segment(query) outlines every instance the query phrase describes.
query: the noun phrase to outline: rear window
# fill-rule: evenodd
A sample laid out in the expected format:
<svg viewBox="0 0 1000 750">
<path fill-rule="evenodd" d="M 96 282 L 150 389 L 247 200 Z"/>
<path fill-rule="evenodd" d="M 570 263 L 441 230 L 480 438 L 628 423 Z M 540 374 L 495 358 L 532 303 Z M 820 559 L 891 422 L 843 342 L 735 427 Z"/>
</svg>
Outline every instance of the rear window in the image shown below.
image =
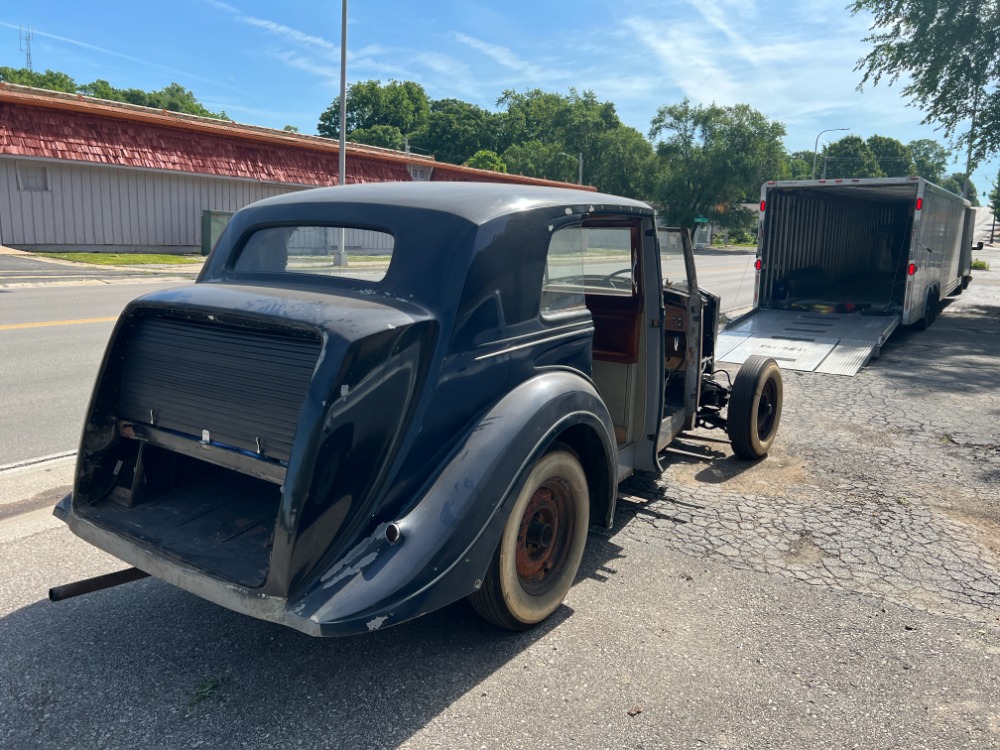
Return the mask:
<svg viewBox="0 0 1000 750">
<path fill-rule="evenodd" d="M 282 273 L 351 278 L 375 282 L 382 280 L 385 276 L 392 258 L 395 237 L 390 234 L 376 230 L 334 226 L 295 225 L 267 227 L 257 230 L 247 239 L 232 265 L 232 271 L 243 274 L 271 274 Z"/>
</svg>

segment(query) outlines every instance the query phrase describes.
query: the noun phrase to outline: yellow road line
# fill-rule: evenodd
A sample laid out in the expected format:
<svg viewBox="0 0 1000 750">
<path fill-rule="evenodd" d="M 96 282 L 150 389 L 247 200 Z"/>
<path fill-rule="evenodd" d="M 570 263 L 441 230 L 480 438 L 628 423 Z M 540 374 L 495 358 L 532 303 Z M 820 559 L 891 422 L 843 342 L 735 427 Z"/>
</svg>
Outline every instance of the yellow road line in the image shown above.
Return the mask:
<svg viewBox="0 0 1000 750">
<path fill-rule="evenodd" d="M 112 317 L 107 317 L 80 319 L 73 320 L 51 321 L 11 324 L 0 325 L 0 330 L 11 330 L 29 328 L 70 325 L 112 322 L 117 320 L 118 316 Z"/>
</svg>

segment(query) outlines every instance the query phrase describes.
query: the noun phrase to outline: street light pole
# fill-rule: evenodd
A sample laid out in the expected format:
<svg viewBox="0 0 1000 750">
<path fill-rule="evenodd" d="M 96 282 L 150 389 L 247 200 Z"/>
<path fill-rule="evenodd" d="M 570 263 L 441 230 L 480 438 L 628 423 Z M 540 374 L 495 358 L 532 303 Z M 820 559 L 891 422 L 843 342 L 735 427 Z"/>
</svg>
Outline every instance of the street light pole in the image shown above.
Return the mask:
<svg viewBox="0 0 1000 750">
<path fill-rule="evenodd" d="M 346 73 L 347 51 L 347 18 L 348 0 L 342 0 L 341 56 L 340 85 L 339 161 L 338 186 L 344 186 L 346 179 Z M 339 231 L 338 245 L 334 264 L 338 266 L 347 266 L 347 260 L 345 248 L 345 231 L 342 227 Z"/>
<path fill-rule="evenodd" d="M 820 131 L 816 138 L 814 146 L 814 157 L 811 175 L 810 179 L 815 179 L 815 175 L 817 163 L 818 145 L 819 139 L 822 134 L 827 132 L 842 131 L 847 131 L 851 128 L 834 128 Z"/>
<path fill-rule="evenodd" d="M 578 162 L 578 184 L 583 185 L 583 152 L 578 153 L 575 157 L 571 154 L 563 152 L 560 152 L 560 155 L 566 156 L 570 158 L 576 158 Z"/>
</svg>

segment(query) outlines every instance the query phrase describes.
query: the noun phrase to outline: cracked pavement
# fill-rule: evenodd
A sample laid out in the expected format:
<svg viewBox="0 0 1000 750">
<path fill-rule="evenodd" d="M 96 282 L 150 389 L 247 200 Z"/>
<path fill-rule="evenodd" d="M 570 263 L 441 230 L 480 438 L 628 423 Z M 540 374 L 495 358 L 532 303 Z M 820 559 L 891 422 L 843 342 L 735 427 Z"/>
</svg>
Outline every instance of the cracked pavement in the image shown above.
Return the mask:
<svg viewBox="0 0 1000 750">
<path fill-rule="evenodd" d="M 702 453 L 706 461 L 676 454 L 661 477 L 635 477 L 621 488 L 627 500 L 620 504 L 618 525 L 627 536 L 701 558 L 717 558 L 735 567 L 784 576 L 816 586 L 873 595 L 930 612 L 995 623 L 1000 617 L 1000 412 L 996 380 L 1000 372 L 1000 273 L 978 273 L 973 283 L 926 331 L 899 330 L 877 358 L 855 378 L 784 371 L 784 411 L 778 436 L 768 459 L 754 465 L 734 458 L 726 445 L 685 438 L 675 444 L 687 453 Z M 697 431 L 695 437 L 725 438 L 719 431 Z"/>
</svg>

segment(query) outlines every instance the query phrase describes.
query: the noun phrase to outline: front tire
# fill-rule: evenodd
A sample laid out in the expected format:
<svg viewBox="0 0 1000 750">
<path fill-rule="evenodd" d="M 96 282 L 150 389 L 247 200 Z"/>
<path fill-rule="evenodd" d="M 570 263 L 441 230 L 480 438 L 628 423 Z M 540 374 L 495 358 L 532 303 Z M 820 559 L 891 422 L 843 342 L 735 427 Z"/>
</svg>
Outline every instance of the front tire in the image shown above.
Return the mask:
<svg viewBox="0 0 1000 750">
<path fill-rule="evenodd" d="M 530 470 L 526 481 L 510 512 L 500 542 L 482 586 L 469 597 L 472 606 L 483 618 L 500 627 L 515 630 L 525 630 L 544 620 L 558 608 L 567 594 L 579 568 L 585 545 L 589 522 L 589 493 L 585 474 L 576 456 L 565 448 L 559 447 L 541 457 Z"/>
<path fill-rule="evenodd" d="M 783 402 L 783 386 L 779 367 L 774 359 L 755 354 L 745 361 L 736 375 L 730 397 L 727 422 L 727 431 L 734 453 L 742 459 L 757 460 L 766 456 L 775 438 L 780 420 Z"/>
</svg>

